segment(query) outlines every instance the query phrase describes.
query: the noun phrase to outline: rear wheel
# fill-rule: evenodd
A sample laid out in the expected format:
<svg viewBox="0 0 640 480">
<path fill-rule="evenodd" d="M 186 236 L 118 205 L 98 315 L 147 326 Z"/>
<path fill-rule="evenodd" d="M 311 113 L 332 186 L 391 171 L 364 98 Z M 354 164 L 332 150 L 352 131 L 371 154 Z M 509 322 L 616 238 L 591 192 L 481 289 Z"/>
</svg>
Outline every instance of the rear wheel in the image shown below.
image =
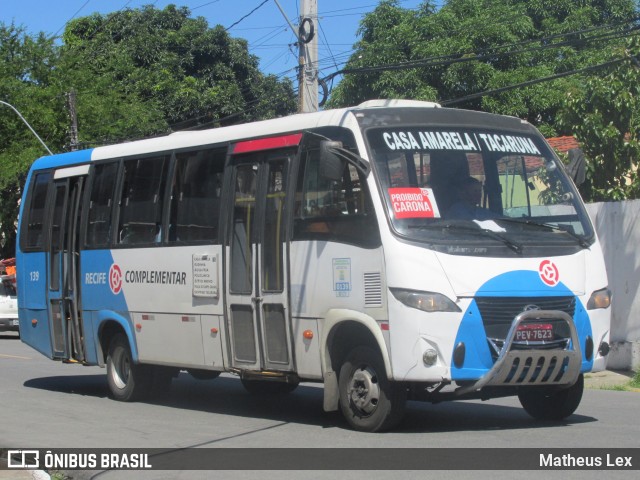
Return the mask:
<svg viewBox="0 0 640 480">
<path fill-rule="evenodd" d="M 518 397 L 522 406 L 528 414 L 537 419 L 542 420 L 561 420 L 573 414 L 579 405 L 583 394 L 584 386 L 584 376 L 580 374 L 575 384 L 568 388 L 560 390 L 550 391 L 546 389 L 538 390 L 532 389 L 519 392 Z"/>
<path fill-rule="evenodd" d="M 139 400 L 148 394 L 151 384 L 152 377 L 151 372 L 147 367 L 134 363 L 128 341 L 126 336 L 122 334 L 118 334 L 111 340 L 107 357 L 107 375 L 110 392 L 114 399 L 121 401 L 134 401 Z"/>
<path fill-rule="evenodd" d="M 340 407 L 345 418 L 353 428 L 360 431 L 373 432 L 387 430 L 397 425 L 403 418 L 406 399 L 406 390 L 403 386 L 390 382 L 387 377 L 383 361 L 379 353 L 370 347 L 361 346 L 352 350 L 347 357 L 340 370 L 339 381 Z"/>
</svg>

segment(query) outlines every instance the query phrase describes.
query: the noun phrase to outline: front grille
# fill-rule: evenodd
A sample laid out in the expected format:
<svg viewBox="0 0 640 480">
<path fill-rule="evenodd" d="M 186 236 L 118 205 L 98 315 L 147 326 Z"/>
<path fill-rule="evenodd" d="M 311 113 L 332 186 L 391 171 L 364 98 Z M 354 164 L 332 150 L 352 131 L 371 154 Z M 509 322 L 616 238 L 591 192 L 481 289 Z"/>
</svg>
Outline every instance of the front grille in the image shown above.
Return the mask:
<svg viewBox="0 0 640 480">
<path fill-rule="evenodd" d="M 562 297 L 476 297 L 475 300 L 479 310 L 493 357 L 497 358 L 514 318 L 522 312 L 532 310 L 556 310 L 561 311 L 573 318 L 575 310 L 576 300 L 574 296 L 564 296 Z M 514 342 L 511 348 L 562 349 L 567 347 L 570 336 L 570 329 L 566 322 L 560 319 L 546 319 L 540 323 L 552 324 L 554 336 L 552 340 L 541 342 L 522 343 Z"/>
</svg>

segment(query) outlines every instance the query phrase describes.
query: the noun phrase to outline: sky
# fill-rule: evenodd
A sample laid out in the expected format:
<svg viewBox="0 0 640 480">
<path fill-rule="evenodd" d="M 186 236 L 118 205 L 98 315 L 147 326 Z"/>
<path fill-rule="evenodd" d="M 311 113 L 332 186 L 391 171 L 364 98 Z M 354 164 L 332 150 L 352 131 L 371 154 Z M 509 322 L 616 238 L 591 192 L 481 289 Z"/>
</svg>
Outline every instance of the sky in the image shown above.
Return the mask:
<svg viewBox="0 0 640 480">
<path fill-rule="evenodd" d="M 297 50 L 293 45 L 295 38 L 291 29 L 277 5 L 278 2 L 293 25 L 297 25 L 301 0 L 268 0 L 263 4 L 264 0 L 176 0 L 172 1 L 158 0 L 0 0 L 0 21 L 24 27 L 29 34 L 36 34 L 42 31 L 49 35 L 61 36 L 67 22 L 71 19 L 90 15 L 95 12 L 103 14 L 128 8 L 133 9 L 150 4 L 160 9 L 169 4 L 188 7 L 194 16 L 201 16 L 207 19 L 210 26 L 220 24 L 229 29 L 230 36 L 245 38 L 249 45 L 249 51 L 260 59 L 260 69 L 265 73 L 295 79 L 295 68 L 297 64 Z M 323 77 L 340 69 L 352 54 L 360 19 L 377 6 L 379 0 L 317 0 L 319 20 L 318 53 L 320 71 L 319 76 Z M 398 0 L 402 8 L 415 9 L 421 4 L 423 0 Z"/>
</svg>

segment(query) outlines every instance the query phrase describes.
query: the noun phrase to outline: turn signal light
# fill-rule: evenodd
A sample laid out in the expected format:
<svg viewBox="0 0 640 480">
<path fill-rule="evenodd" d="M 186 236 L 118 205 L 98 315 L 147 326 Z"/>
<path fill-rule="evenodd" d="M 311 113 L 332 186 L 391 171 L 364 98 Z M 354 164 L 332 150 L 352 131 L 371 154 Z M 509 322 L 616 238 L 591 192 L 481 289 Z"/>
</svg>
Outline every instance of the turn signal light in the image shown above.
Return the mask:
<svg viewBox="0 0 640 480">
<path fill-rule="evenodd" d="M 309 340 L 313 339 L 313 337 L 314 335 L 312 330 L 305 330 L 303 333 L 303 338 Z"/>
<path fill-rule="evenodd" d="M 611 304 L 611 291 L 607 288 L 606 288 L 593 292 L 587 304 L 587 310 L 604 309 L 608 308 Z"/>
</svg>

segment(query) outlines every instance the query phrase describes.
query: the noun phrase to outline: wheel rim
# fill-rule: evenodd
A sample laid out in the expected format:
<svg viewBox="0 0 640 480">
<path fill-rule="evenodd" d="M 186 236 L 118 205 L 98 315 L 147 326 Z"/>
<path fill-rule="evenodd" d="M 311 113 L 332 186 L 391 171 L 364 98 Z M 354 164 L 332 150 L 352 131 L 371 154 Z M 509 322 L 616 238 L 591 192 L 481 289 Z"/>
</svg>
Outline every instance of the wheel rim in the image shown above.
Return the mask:
<svg viewBox="0 0 640 480">
<path fill-rule="evenodd" d="M 113 359 L 113 363 L 112 378 L 117 388 L 122 389 L 126 387 L 128 378 L 129 378 L 131 366 L 130 361 L 128 357 L 120 347 L 114 352 Z"/>
<path fill-rule="evenodd" d="M 372 414 L 378 406 L 380 395 L 380 387 L 378 383 L 377 375 L 375 370 L 369 366 L 364 366 L 355 370 L 350 380 L 349 385 L 348 393 L 352 406 L 363 416 L 368 416 Z"/>
</svg>

